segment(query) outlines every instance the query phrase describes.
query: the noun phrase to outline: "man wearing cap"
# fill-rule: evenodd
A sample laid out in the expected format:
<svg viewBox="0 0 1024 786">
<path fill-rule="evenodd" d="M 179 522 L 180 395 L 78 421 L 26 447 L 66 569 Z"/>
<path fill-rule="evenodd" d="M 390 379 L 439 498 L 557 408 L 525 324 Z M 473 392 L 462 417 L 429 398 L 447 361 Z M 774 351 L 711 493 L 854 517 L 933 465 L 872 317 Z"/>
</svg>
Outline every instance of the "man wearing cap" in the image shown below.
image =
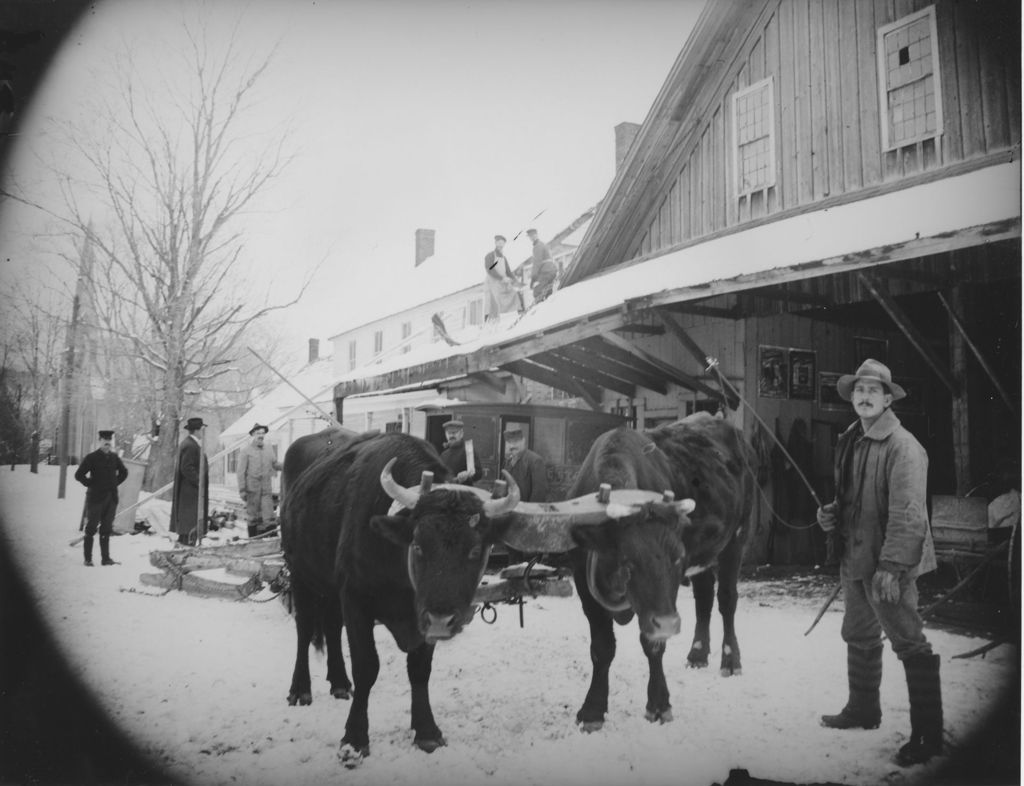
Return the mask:
<svg viewBox="0 0 1024 786">
<path fill-rule="evenodd" d="M 463 484 L 472 484 L 481 478 L 483 474 L 482 467 L 474 460 L 474 468 L 472 472 L 467 468 L 468 464 L 464 436 L 464 423 L 460 420 L 453 418 L 445 423 L 443 427 L 445 432 L 446 442 L 440 458 L 452 475 L 452 481 Z"/>
<path fill-rule="evenodd" d="M 186 545 L 199 543 L 205 535 L 206 521 L 208 514 L 208 462 L 202 447 L 202 435 L 206 424 L 198 417 L 188 418 L 184 428 L 188 434 L 180 443 L 176 465 L 173 491 L 170 530 L 178 534 L 179 543 Z"/>
<path fill-rule="evenodd" d="M 917 576 L 937 567 L 926 509 L 927 454 L 916 438 L 905 429 L 891 409 L 891 404 L 907 395 L 893 380 L 888 366 L 869 358 L 851 375 L 841 376 L 837 383 L 838 396 L 851 402 L 858 419 L 840 436 L 836 449 L 835 474 L 836 499 L 818 509 L 817 519 L 824 532 L 836 530 L 842 541 L 840 575 L 845 601 L 842 636 L 847 645 L 848 703 L 838 714 L 821 716 L 823 726 L 839 729 L 878 728 L 881 717 L 879 694 L 882 670 L 883 632 L 904 666 L 909 692 L 911 729 L 910 740 L 900 748 L 895 760 L 901 767 L 921 763 L 942 752 L 942 707 L 938 657 L 925 637 L 918 609 Z"/>
<path fill-rule="evenodd" d="M 87 488 L 85 501 L 86 515 L 85 537 L 83 543 L 85 566 L 93 566 L 92 557 L 94 537 L 98 529 L 100 537 L 101 564 L 105 566 L 116 564 L 110 557 L 109 540 L 119 500 L 117 487 L 128 477 L 128 472 L 120 457 L 112 451 L 113 430 L 100 430 L 99 434 L 99 447 L 84 458 L 73 476 Z"/>
<path fill-rule="evenodd" d="M 504 467 L 513 477 L 519 487 L 521 502 L 547 502 L 548 484 L 546 463 L 540 455 L 526 447 L 525 433 L 518 424 L 509 424 L 503 433 L 505 462 Z M 521 562 L 527 558 L 525 554 L 509 547 L 509 564 Z"/>
<path fill-rule="evenodd" d="M 532 243 L 532 262 L 530 282 L 535 302 L 541 302 L 552 294 L 557 273 L 557 269 L 546 244 L 539 240 L 537 229 L 530 229 L 526 231 Z"/>
<path fill-rule="evenodd" d="M 269 427 L 256 423 L 248 433 L 252 438 L 250 444 L 240 451 L 236 473 L 238 482 L 239 494 L 245 503 L 249 537 L 255 537 L 264 525 L 272 525 L 274 518 L 272 480 L 276 473 L 282 466 L 275 458 L 271 450 L 263 445 Z"/>
<path fill-rule="evenodd" d="M 494 235 L 495 248 L 486 254 L 484 260 L 485 274 L 484 285 L 485 307 L 485 320 L 489 321 L 497 319 L 500 314 L 521 309 L 520 297 L 513 285 L 513 276 L 508 261 L 502 252 L 507 239 L 501 235 Z"/>
</svg>

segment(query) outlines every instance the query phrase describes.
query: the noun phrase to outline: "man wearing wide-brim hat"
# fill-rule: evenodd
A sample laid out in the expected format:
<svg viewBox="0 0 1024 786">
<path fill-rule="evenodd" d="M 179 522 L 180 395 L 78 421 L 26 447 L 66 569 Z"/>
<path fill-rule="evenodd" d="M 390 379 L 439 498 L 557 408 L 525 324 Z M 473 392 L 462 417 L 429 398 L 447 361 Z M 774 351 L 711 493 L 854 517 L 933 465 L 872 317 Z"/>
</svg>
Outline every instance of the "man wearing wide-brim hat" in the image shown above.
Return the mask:
<svg viewBox="0 0 1024 786">
<path fill-rule="evenodd" d="M 928 456 L 918 440 L 904 428 L 890 407 L 907 394 L 892 378 L 891 370 L 878 360 L 866 359 L 854 373 L 839 377 L 837 395 L 851 403 L 858 418 L 839 438 L 836 449 L 835 474 L 836 498 L 818 510 L 818 522 L 825 532 L 835 530 L 843 541 L 840 574 L 845 602 L 842 635 L 847 647 L 848 704 L 837 714 L 821 716 L 822 726 L 838 729 L 875 729 L 881 722 L 879 692 L 882 670 L 883 632 L 904 666 L 909 691 L 911 728 L 910 740 L 898 750 L 896 761 L 901 767 L 921 763 L 942 752 L 942 707 L 938 656 L 931 651 L 918 610 L 917 576 L 936 567 L 926 505 Z"/>
<path fill-rule="evenodd" d="M 464 425 L 462 421 L 454 417 L 443 424 L 445 435 L 445 445 L 440 457 L 442 461 L 449 470 L 451 483 L 471 484 L 482 478 L 483 470 L 479 463 L 474 461 L 474 471 L 469 471 L 466 450 L 466 442 L 464 438 Z"/>
<path fill-rule="evenodd" d="M 208 512 L 209 483 L 207 458 L 203 450 L 203 431 L 206 425 L 200 417 L 190 417 L 183 428 L 188 434 L 180 442 L 175 468 L 170 529 L 177 534 L 179 543 L 186 545 L 199 543 L 205 535 Z"/>
<path fill-rule="evenodd" d="M 275 524 L 272 482 L 275 475 L 282 465 L 276 459 L 271 449 L 264 444 L 269 428 L 264 425 L 257 423 L 250 429 L 251 443 L 240 451 L 236 472 L 240 497 L 245 501 L 248 533 L 249 537 L 253 537 Z"/>
</svg>

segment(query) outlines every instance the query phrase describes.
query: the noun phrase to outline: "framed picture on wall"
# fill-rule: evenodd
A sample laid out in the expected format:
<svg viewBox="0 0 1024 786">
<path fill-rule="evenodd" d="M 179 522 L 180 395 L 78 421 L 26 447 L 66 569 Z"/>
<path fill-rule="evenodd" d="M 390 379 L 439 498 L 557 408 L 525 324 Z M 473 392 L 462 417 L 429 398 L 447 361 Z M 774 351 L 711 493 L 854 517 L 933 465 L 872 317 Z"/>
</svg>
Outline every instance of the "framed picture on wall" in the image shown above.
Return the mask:
<svg viewBox="0 0 1024 786">
<path fill-rule="evenodd" d="M 850 410 L 850 404 L 842 399 L 838 393 L 836 385 L 842 374 L 835 372 L 819 372 L 818 377 L 818 403 L 821 409 L 835 411 Z"/>
<path fill-rule="evenodd" d="M 790 349 L 789 354 L 789 397 L 793 399 L 814 401 L 815 396 L 816 368 L 816 353 L 810 350 Z"/>
<path fill-rule="evenodd" d="M 759 345 L 759 363 L 758 396 L 768 398 L 787 398 L 789 377 L 788 366 L 788 352 L 787 348 L 763 345 Z"/>
<path fill-rule="evenodd" d="M 859 367 L 859 365 L 869 358 L 874 359 L 884 364 L 888 364 L 888 340 L 869 337 L 863 337 L 855 336 L 853 340 L 854 342 L 854 351 L 855 367 Z"/>
</svg>

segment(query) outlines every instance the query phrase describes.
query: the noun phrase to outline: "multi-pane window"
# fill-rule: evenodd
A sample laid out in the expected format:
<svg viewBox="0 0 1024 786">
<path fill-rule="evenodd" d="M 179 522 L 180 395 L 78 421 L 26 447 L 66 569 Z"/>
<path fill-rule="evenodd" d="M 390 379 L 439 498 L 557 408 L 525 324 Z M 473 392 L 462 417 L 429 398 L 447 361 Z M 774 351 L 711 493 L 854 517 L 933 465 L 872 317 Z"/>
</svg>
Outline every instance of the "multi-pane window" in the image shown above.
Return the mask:
<svg viewBox="0 0 1024 786">
<path fill-rule="evenodd" d="M 357 345 L 355 340 L 350 340 L 348 344 L 348 367 L 350 371 L 356 368 L 357 356 Z"/>
<path fill-rule="evenodd" d="M 407 321 L 402 323 L 401 328 L 401 339 L 403 343 L 402 352 L 405 353 L 409 352 L 411 348 L 410 342 L 406 341 L 410 338 L 412 330 L 411 322 Z"/>
<path fill-rule="evenodd" d="M 373 347 L 374 347 L 373 352 L 374 356 L 379 355 L 383 350 L 383 330 L 378 330 L 374 332 Z"/>
<path fill-rule="evenodd" d="M 483 301 L 479 299 L 473 299 L 469 305 L 469 325 L 478 325 L 482 323 L 483 319 Z"/>
<path fill-rule="evenodd" d="M 733 95 L 733 134 L 737 195 L 741 196 L 768 188 L 775 184 L 774 90 L 771 76 L 737 92 Z"/>
<path fill-rule="evenodd" d="M 942 132 L 941 90 L 937 54 L 937 37 L 934 5 L 878 29 L 878 53 L 883 149 L 890 150 L 939 136 Z"/>
</svg>

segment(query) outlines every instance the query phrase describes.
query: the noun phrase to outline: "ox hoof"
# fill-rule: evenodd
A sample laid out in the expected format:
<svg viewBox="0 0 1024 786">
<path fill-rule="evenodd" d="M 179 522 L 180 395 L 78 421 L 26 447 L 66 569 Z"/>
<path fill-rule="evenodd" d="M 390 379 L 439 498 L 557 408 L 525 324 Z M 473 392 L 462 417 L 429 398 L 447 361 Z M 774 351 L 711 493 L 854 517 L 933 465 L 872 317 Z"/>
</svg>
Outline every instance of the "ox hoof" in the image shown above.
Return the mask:
<svg viewBox="0 0 1024 786">
<path fill-rule="evenodd" d="M 688 659 L 686 665 L 687 668 L 706 668 L 708 664 L 707 660 L 700 660 Z"/>
<path fill-rule="evenodd" d="M 358 748 L 348 743 L 342 743 L 338 753 L 338 759 L 343 766 L 348 769 L 353 769 L 357 767 L 362 763 L 363 759 L 369 756 L 369 747 Z"/>
<path fill-rule="evenodd" d="M 665 710 L 658 712 L 648 710 L 645 714 L 645 719 L 652 723 L 657 722 L 661 724 L 672 722 L 674 718 L 670 708 L 665 709 Z"/>
<path fill-rule="evenodd" d="M 582 721 L 579 726 L 584 733 L 592 733 L 600 731 L 603 727 L 604 720 L 598 720 L 596 721 Z"/>
<path fill-rule="evenodd" d="M 312 704 L 312 697 L 310 693 L 302 693 L 300 694 L 290 693 L 287 699 L 289 706 L 294 706 L 298 704 L 302 706 L 307 706 Z"/>
<path fill-rule="evenodd" d="M 427 753 L 432 753 L 439 748 L 447 745 L 446 740 L 442 737 L 432 739 L 418 739 L 414 741 L 416 746 L 421 750 Z"/>
<path fill-rule="evenodd" d="M 350 700 L 351 698 L 351 688 L 335 688 L 331 690 L 331 694 L 335 699 Z"/>
<path fill-rule="evenodd" d="M 734 676 L 738 676 L 742 675 L 742 667 L 722 667 L 720 671 L 721 676 L 725 677 Z"/>
</svg>

